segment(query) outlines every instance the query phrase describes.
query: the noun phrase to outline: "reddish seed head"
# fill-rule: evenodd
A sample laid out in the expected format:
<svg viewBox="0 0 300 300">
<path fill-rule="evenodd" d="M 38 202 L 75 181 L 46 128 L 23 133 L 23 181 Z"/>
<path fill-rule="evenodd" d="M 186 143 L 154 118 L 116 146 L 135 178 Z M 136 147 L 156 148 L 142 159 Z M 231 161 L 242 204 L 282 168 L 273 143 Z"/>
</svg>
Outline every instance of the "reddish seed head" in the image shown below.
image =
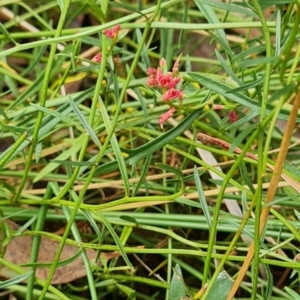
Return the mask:
<svg viewBox="0 0 300 300">
<path fill-rule="evenodd" d="M 228 116 L 230 123 L 233 123 L 237 121 L 238 120 L 238 116 L 236 112 L 233 110 L 231 110 L 228 115 Z"/>
<path fill-rule="evenodd" d="M 101 63 L 102 59 L 102 53 L 99 53 L 97 54 L 93 57 L 91 61 L 94 62 Z"/>
<path fill-rule="evenodd" d="M 174 74 L 178 74 L 179 68 L 179 64 L 181 56 L 181 53 L 177 58 L 173 66 L 172 71 Z"/>
<path fill-rule="evenodd" d="M 166 60 L 163 58 L 161 58 L 159 62 L 160 67 L 162 68 L 166 67 Z"/>
<path fill-rule="evenodd" d="M 162 100 L 165 101 L 171 101 L 177 99 L 179 99 L 181 102 L 183 99 L 183 92 L 181 90 L 173 89 L 175 88 L 171 89 L 170 89 L 165 92 L 162 96 Z"/>
<path fill-rule="evenodd" d="M 213 107 L 214 110 L 219 110 L 224 109 L 224 105 L 216 104 L 214 104 Z"/>
<path fill-rule="evenodd" d="M 156 79 L 151 77 L 152 78 L 149 77 L 146 82 L 146 84 L 150 87 L 156 87 L 157 85 L 157 80 Z"/>
<path fill-rule="evenodd" d="M 148 76 L 156 76 L 157 70 L 154 68 L 148 68 L 147 73 Z"/>
<path fill-rule="evenodd" d="M 148 77 L 146 83 L 150 87 L 156 87 L 160 89 L 163 94 L 161 98 L 163 101 L 167 101 L 169 105 L 171 105 L 170 101 L 178 99 L 181 103 L 183 99 L 183 92 L 177 86 L 181 80 L 181 76 L 178 72 L 180 56 L 176 59 L 173 67 L 172 72 L 167 72 L 167 64 L 165 58 L 160 58 L 159 65 L 156 69 L 152 68 L 148 68 L 147 73 Z M 170 107 L 170 109 L 160 117 L 159 123 L 162 128 L 164 122 L 170 118 L 174 114 L 175 108 L 174 107 Z"/>
<path fill-rule="evenodd" d="M 169 72 L 165 74 L 162 74 L 161 71 L 159 72 L 157 72 L 157 78 L 158 86 L 161 88 L 165 88 L 172 89 L 176 87 L 176 86 L 179 82 L 181 78 L 179 77 L 173 77 L 173 73 Z"/>
<path fill-rule="evenodd" d="M 173 107 L 171 107 L 168 111 L 161 116 L 159 122 L 160 127 L 163 127 L 163 125 L 165 122 L 166 121 L 171 117 L 172 117 L 175 111 L 175 108 Z"/>
<path fill-rule="evenodd" d="M 109 38 L 113 39 L 117 36 L 120 29 L 120 25 L 119 24 L 115 26 L 111 29 L 108 29 L 104 30 L 104 35 L 105 35 Z"/>
</svg>

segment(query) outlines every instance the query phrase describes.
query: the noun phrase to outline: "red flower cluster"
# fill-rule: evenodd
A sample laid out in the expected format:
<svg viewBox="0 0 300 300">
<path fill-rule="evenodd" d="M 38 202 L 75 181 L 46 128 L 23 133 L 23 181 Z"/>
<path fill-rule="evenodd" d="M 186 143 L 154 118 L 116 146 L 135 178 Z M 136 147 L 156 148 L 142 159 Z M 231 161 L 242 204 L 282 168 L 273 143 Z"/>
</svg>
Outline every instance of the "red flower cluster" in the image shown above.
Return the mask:
<svg viewBox="0 0 300 300">
<path fill-rule="evenodd" d="M 111 29 L 107 29 L 103 31 L 104 35 L 106 35 L 108 38 L 113 39 L 117 36 L 120 29 L 120 25 L 119 24 L 115 26 Z"/>
<path fill-rule="evenodd" d="M 117 37 L 120 29 L 120 25 L 117 25 L 113 27 L 114 28 L 104 30 L 104 35 L 105 35 L 109 38 L 113 40 L 113 44 L 117 42 Z M 101 63 L 102 59 L 102 53 L 100 52 L 93 57 L 91 61 L 94 62 Z M 113 58 L 114 61 L 117 62 L 120 60 L 117 58 Z"/>
<path fill-rule="evenodd" d="M 174 114 L 175 110 L 171 103 L 171 101 L 178 99 L 181 103 L 183 99 L 183 92 L 178 86 L 182 78 L 181 77 L 178 71 L 180 56 L 176 60 L 172 68 L 172 72 L 168 72 L 166 62 L 164 58 L 160 59 L 159 66 L 157 69 L 152 68 L 148 68 L 147 74 L 148 76 L 146 83 L 149 87 L 156 87 L 161 89 L 162 93 L 161 99 L 169 104 L 170 109 L 160 117 L 159 123 L 162 128 L 164 122 L 170 118 Z"/>
</svg>

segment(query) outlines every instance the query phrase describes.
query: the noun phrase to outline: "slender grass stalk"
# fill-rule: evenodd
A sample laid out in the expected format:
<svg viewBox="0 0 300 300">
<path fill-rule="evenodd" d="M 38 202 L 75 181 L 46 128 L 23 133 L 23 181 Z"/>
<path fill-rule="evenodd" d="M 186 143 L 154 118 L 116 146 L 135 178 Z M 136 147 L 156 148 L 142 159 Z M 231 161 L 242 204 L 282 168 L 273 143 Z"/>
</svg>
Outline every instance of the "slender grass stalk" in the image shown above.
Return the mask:
<svg viewBox="0 0 300 300">
<path fill-rule="evenodd" d="M 259 273 L 259 260 L 260 238 L 260 234 L 259 230 L 260 226 L 260 219 L 262 196 L 262 190 L 263 176 L 266 170 L 267 150 L 269 147 L 270 140 L 264 141 L 264 127 L 260 126 L 258 138 L 258 160 L 257 187 L 256 192 L 254 196 L 255 208 L 255 225 L 254 248 L 254 257 L 252 265 L 252 272 L 253 276 L 252 287 L 252 293 L 251 298 L 252 300 L 256 299 L 257 295 L 257 288 Z M 257 13 L 262 24 L 262 29 L 264 38 L 266 45 L 266 57 L 271 59 L 272 55 L 272 49 L 269 29 L 267 25 L 261 8 L 257 0 L 253 0 L 252 3 L 256 13 Z M 267 105 L 269 94 L 269 89 L 271 74 L 271 62 L 266 64 L 265 77 L 261 101 L 260 123 L 261 124 L 265 118 Z"/>
<path fill-rule="evenodd" d="M 36 145 L 38 141 L 38 136 L 39 132 L 42 122 L 44 114 L 42 111 L 39 111 L 36 123 L 34 130 L 30 147 L 27 161 L 22 179 L 16 193 L 13 198 L 11 203 L 16 203 L 18 200 L 26 183 L 28 174 L 31 167 L 32 158 Z M 56 43 L 52 43 L 47 64 L 44 77 L 40 95 L 40 100 L 39 105 L 44 108 L 47 98 L 47 93 L 49 84 L 50 76 L 51 71 L 56 51 Z M 63 7 L 64 7 L 60 17 L 55 36 L 56 37 L 60 36 L 65 21 L 71 1 L 72 0 L 66 0 Z"/>
<path fill-rule="evenodd" d="M 46 219 L 46 215 L 48 210 L 48 206 L 47 205 L 43 205 L 40 209 L 38 213 L 38 218 L 35 227 L 35 231 L 39 231 L 43 230 L 44 224 Z M 41 237 L 39 236 L 35 236 L 33 237 L 32 246 L 32 250 L 30 258 L 30 263 L 35 263 L 37 260 L 38 256 Z M 34 273 L 29 277 L 27 285 L 26 300 L 30 300 L 33 299 L 34 283 L 36 279 L 35 276 L 35 267 L 31 268 Z M 47 199 L 51 198 L 52 190 L 49 184 L 47 186 L 46 192 L 43 199 Z"/>
<path fill-rule="evenodd" d="M 22 143 L 27 137 L 28 134 L 26 130 L 20 137 L 3 157 L 1 158 L 0 163 L 0 169 L 2 169 L 5 164 L 10 158 L 14 153 L 16 150 Z"/>
</svg>

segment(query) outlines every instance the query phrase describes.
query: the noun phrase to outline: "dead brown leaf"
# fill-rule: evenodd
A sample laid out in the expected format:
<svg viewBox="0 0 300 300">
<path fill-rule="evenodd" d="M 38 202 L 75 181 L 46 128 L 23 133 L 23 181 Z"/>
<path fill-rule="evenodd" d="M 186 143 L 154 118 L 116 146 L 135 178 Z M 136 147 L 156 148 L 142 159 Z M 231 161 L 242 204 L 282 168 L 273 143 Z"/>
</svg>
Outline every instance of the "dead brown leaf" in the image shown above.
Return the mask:
<svg viewBox="0 0 300 300">
<path fill-rule="evenodd" d="M 30 256 L 32 248 L 32 241 L 33 237 L 29 236 L 18 236 L 11 239 L 6 248 L 4 259 L 19 266 L 22 264 L 26 264 L 30 263 Z M 86 271 L 84 263 L 81 256 L 72 262 L 64 266 L 58 267 L 50 284 L 60 284 L 67 283 L 86 276 Z M 37 262 L 42 263 L 51 263 L 55 256 L 57 250 L 59 246 L 59 242 L 53 240 L 47 237 L 42 237 L 41 240 L 39 253 Z M 80 251 L 78 247 L 66 244 L 63 249 L 60 259 L 62 261 L 70 258 Z M 36 268 L 36 277 L 42 280 L 46 280 L 49 272 L 49 268 Z M 18 275 L 20 275 L 5 267 L 0 270 L 0 276 L 7 278 L 11 278 Z M 97 251 L 90 249 L 86 249 L 87 255 L 92 265 L 96 263 L 97 255 Z M 109 260 L 120 255 L 117 251 L 116 253 L 104 253 L 100 254 L 106 259 Z M 14 231 L 18 230 L 19 225 L 7 219 L 6 221 L 9 227 Z M 24 266 L 24 273 L 30 270 Z M 0 240 L 2 240 L 1 232 L 0 234 Z"/>
</svg>

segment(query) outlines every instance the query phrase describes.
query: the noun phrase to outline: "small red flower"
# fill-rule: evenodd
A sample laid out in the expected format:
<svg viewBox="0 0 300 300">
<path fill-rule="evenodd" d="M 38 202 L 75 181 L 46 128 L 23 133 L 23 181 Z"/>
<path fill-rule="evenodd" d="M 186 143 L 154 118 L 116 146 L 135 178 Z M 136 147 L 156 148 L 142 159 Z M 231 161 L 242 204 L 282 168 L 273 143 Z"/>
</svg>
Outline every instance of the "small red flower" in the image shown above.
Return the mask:
<svg viewBox="0 0 300 300">
<path fill-rule="evenodd" d="M 231 110 L 228 115 L 228 116 L 230 123 L 233 123 L 237 121 L 238 120 L 238 116 L 236 112 L 233 110 Z"/>
<path fill-rule="evenodd" d="M 214 104 L 213 107 L 214 110 L 220 110 L 225 108 L 225 106 L 220 104 Z"/>
<path fill-rule="evenodd" d="M 177 58 L 173 66 L 172 70 L 173 74 L 178 74 L 179 70 L 179 62 L 181 57 L 181 53 Z"/>
<path fill-rule="evenodd" d="M 97 54 L 93 57 L 91 61 L 94 62 L 101 63 L 102 59 L 102 53 L 99 53 Z"/>
<path fill-rule="evenodd" d="M 167 74 L 162 74 L 161 70 L 159 69 L 158 68 L 157 75 L 157 82 L 159 87 L 162 88 L 166 88 L 171 89 L 175 88 L 178 83 L 180 82 L 181 78 L 179 77 L 173 77 L 173 73 L 169 72 L 165 73 Z"/>
<path fill-rule="evenodd" d="M 175 108 L 173 107 L 171 107 L 168 111 L 161 116 L 159 122 L 160 127 L 163 127 L 163 125 L 165 122 L 166 121 L 171 117 L 172 117 L 175 112 Z"/>
<path fill-rule="evenodd" d="M 156 87 L 157 85 L 157 80 L 154 78 L 148 78 L 146 82 L 146 84 L 150 87 Z"/>
<path fill-rule="evenodd" d="M 120 25 L 119 24 L 115 26 L 111 29 L 108 29 L 104 30 L 104 35 L 105 35 L 109 38 L 113 39 L 117 36 L 120 29 Z"/>
<path fill-rule="evenodd" d="M 156 87 L 158 83 L 157 82 L 156 75 L 157 77 L 157 70 L 153 68 L 148 68 L 147 74 L 148 76 L 148 80 L 147 78 L 146 84 L 151 87 Z"/>
<path fill-rule="evenodd" d="M 151 76 L 156 77 L 157 71 L 157 69 L 153 68 L 148 68 L 147 73 L 148 76 Z"/>
<path fill-rule="evenodd" d="M 159 62 L 159 64 L 161 68 L 165 68 L 167 64 L 166 65 L 166 60 L 163 58 L 161 58 Z"/>
<path fill-rule="evenodd" d="M 180 90 L 178 90 L 173 88 L 168 90 L 162 95 L 162 100 L 165 101 L 169 101 L 173 100 L 178 99 L 181 101 L 183 100 L 183 92 Z"/>
</svg>

